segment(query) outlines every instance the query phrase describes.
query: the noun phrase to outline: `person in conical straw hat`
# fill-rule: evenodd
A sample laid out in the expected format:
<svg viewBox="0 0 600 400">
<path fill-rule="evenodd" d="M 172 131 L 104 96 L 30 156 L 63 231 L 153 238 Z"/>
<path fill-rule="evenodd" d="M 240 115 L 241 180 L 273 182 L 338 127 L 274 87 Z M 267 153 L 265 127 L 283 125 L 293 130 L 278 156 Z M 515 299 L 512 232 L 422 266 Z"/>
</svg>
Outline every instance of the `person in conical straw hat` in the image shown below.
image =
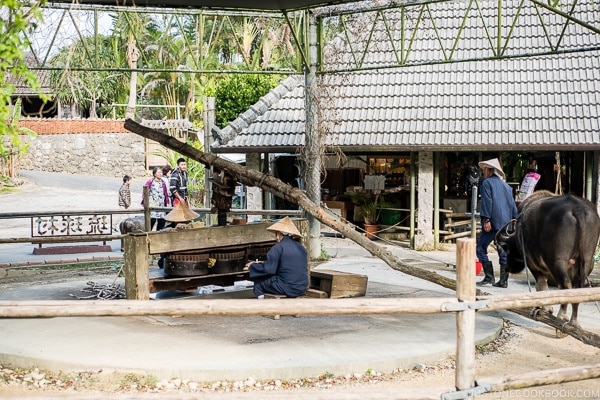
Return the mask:
<svg viewBox="0 0 600 400">
<path fill-rule="evenodd" d="M 480 186 L 480 214 L 482 231 L 479 236 L 476 247 L 476 256 L 482 264 L 485 276 L 477 285 L 482 286 L 489 284 L 498 287 L 506 288 L 508 283 L 507 257 L 505 252 L 497 245 L 500 267 L 500 280 L 495 282 L 493 266 L 488 257 L 487 250 L 489 245 L 495 238 L 497 231 L 512 219 L 516 219 L 518 213 L 512 189 L 504 180 L 505 175 L 498 159 L 494 158 L 486 161 L 482 161 L 478 163 L 482 169 L 484 179 Z"/>
<path fill-rule="evenodd" d="M 178 223 L 187 222 L 193 220 L 199 217 L 199 214 L 190 209 L 183 202 L 179 202 L 164 218 L 166 220 L 174 223 Z"/>
<path fill-rule="evenodd" d="M 268 251 L 265 261 L 249 261 L 243 270 L 249 270 L 249 279 L 254 282 L 254 294 L 261 300 L 266 293 L 271 294 L 284 295 L 288 297 L 296 297 L 304 295 L 308 287 L 308 258 L 306 249 L 297 239 L 303 236 L 290 218 L 286 217 L 265 229 L 275 232 L 277 243 Z"/>
<path fill-rule="evenodd" d="M 483 169 L 487 168 L 488 169 L 492 169 L 494 174 L 498 176 L 502 179 L 506 178 L 505 177 L 505 173 L 504 173 L 499 161 L 498 158 L 494 158 L 489 160 L 479 162 L 479 167 Z"/>
<path fill-rule="evenodd" d="M 282 219 L 269 227 L 265 229 L 273 232 L 279 232 L 285 235 L 290 235 L 293 237 L 298 238 L 302 237 L 302 235 L 297 228 L 293 222 L 290 218 L 286 216 Z"/>
<path fill-rule="evenodd" d="M 165 220 L 171 222 L 171 227 L 176 227 L 180 223 L 185 223 L 195 219 L 199 217 L 199 214 L 190 209 L 184 202 L 179 202 L 164 218 Z M 166 254 L 162 253 L 158 261 L 158 265 L 161 270 L 164 266 Z"/>
</svg>

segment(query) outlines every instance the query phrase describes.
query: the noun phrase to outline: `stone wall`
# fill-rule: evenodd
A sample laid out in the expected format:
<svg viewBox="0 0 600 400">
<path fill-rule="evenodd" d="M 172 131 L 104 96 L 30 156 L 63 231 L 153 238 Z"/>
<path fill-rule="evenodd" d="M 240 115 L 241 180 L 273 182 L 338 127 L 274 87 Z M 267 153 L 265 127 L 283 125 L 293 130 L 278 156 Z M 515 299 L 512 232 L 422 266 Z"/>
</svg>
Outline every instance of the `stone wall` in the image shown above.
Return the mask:
<svg viewBox="0 0 600 400">
<path fill-rule="evenodd" d="M 123 120 L 49 119 L 22 119 L 18 125 L 31 129 L 39 135 L 37 137 L 24 139 L 30 144 L 29 152 L 19 160 L 19 168 L 52 172 L 67 172 L 101 176 L 120 177 L 126 174 L 135 178 L 146 176 L 145 138 L 127 131 L 123 127 Z"/>
</svg>

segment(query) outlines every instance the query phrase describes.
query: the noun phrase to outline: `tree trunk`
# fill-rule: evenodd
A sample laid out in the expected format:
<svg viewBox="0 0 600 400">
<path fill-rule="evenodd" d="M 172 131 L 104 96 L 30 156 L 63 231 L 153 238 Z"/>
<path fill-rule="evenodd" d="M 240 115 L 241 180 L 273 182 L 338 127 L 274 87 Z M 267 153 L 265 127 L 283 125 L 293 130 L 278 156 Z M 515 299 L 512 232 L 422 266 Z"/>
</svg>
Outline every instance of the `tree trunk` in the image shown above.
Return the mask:
<svg viewBox="0 0 600 400">
<path fill-rule="evenodd" d="M 337 218 L 333 218 L 320 207 L 309 199 L 303 191 L 293 187 L 270 175 L 254 170 L 250 170 L 235 163 L 224 160 L 213 154 L 205 153 L 172 137 L 150 128 L 145 127 L 127 118 L 124 127 L 128 130 L 141 136 L 155 141 L 168 148 L 193 159 L 207 166 L 212 166 L 220 170 L 225 170 L 246 186 L 256 186 L 286 200 L 299 205 L 307 213 L 326 225 L 339 232 L 388 264 L 392 268 L 402 272 L 437 284 L 455 291 L 456 282 L 439 274 L 405 264 L 384 248 L 373 242 L 347 224 L 343 223 Z"/>
<path fill-rule="evenodd" d="M 130 84 L 129 91 L 128 104 L 126 109 L 125 118 L 134 118 L 137 99 L 137 71 L 135 70 L 137 67 L 137 62 L 139 55 L 139 51 L 136 46 L 136 42 L 134 38 L 130 34 L 130 37 L 127 46 L 127 59 L 129 67 L 132 69 L 130 77 Z"/>
</svg>

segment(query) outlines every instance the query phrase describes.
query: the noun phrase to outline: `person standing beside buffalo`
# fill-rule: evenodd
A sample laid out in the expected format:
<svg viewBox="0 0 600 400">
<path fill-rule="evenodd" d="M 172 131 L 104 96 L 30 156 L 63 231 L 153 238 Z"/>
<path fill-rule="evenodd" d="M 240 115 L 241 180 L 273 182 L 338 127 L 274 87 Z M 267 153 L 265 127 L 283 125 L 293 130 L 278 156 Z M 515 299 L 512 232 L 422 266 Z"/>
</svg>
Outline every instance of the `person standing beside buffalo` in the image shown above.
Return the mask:
<svg viewBox="0 0 600 400">
<path fill-rule="evenodd" d="M 479 162 L 479 166 L 482 170 L 484 179 L 480 187 L 480 213 L 482 230 L 476 245 L 476 254 L 483 267 L 485 278 L 476 284 L 482 286 L 489 284 L 498 287 L 507 288 L 508 282 L 507 257 L 503 250 L 497 246 L 500 265 L 500 280 L 495 283 L 493 265 L 488 257 L 487 250 L 489 245 L 495 238 L 497 231 L 512 219 L 516 219 L 518 213 L 511 188 L 504 180 L 505 175 L 498 159 L 494 158 L 486 161 Z"/>
</svg>

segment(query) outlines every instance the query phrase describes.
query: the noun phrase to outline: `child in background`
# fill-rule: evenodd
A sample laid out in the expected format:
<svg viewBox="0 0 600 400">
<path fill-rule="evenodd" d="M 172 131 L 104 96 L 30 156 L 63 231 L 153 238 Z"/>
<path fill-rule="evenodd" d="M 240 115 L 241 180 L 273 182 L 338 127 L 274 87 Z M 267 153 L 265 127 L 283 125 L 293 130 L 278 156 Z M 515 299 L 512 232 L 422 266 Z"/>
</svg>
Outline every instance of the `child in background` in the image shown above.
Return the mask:
<svg viewBox="0 0 600 400">
<path fill-rule="evenodd" d="M 131 177 L 126 174 L 123 178 L 123 183 L 119 190 L 119 198 L 118 202 L 119 206 L 126 209 L 130 207 L 131 203 L 131 194 L 130 187 Z"/>
</svg>

